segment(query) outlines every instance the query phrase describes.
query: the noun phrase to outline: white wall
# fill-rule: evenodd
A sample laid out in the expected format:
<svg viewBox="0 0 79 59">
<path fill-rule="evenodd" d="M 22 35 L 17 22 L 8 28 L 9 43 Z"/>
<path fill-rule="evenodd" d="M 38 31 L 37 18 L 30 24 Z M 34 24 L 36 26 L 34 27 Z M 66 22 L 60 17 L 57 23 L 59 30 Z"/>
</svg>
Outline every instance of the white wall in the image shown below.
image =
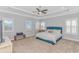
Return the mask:
<svg viewBox="0 0 79 59">
<path fill-rule="evenodd" d="M 29 35 L 31 35 L 35 33 L 34 27 L 35 25 L 34 24 L 34 20 L 36 19 L 33 18 L 25 17 L 12 14 L 6 13 L 1 12 L 3 13 L 1 13 L 0 11 L 0 19 L 2 20 L 6 19 L 7 20 L 9 18 L 14 21 L 14 31 L 12 32 L 8 32 L 4 33 L 4 36 L 8 36 L 9 38 L 13 39 L 13 38 L 17 31 L 18 32 L 24 32 L 24 34 L 27 34 L 26 37 L 28 35 L 27 31 L 27 29 L 25 27 L 25 21 L 31 20 L 32 22 L 33 20 L 33 28 L 32 32 L 28 32 L 31 33 Z"/>
<path fill-rule="evenodd" d="M 78 24 L 79 22 L 79 14 L 78 13 L 76 14 L 72 14 L 63 16 L 52 18 L 40 20 L 46 22 L 46 26 L 62 26 L 63 30 L 63 36 L 64 38 L 68 38 L 74 40 L 78 40 L 79 42 L 79 23 L 78 26 L 78 34 L 76 35 L 66 34 L 65 30 L 66 31 L 65 21 L 67 20 L 78 19 Z"/>
</svg>

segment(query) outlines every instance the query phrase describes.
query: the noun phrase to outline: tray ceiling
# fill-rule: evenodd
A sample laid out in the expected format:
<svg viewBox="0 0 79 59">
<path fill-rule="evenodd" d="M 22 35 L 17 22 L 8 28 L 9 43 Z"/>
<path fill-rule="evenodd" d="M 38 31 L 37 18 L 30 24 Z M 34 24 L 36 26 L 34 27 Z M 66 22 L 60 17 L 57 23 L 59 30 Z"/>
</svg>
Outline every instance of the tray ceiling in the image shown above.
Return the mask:
<svg viewBox="0 0 79 59">
<path fill-rule="evenodd" d="M 10 13 L 22 16 L 29 17 L 35 17 L 40 18 L 53 17 L 64 15 L 75 13 L 78 13 L 79 11 L 79 7 L 77 6 L 42 6 L 42 9 L 48 9 L 47 14 L 45 15 L 37 16 L 32 12 L 35 11 L 38 6 L 0 6 L 0 12 L 3 12 Z"/>
</svg>

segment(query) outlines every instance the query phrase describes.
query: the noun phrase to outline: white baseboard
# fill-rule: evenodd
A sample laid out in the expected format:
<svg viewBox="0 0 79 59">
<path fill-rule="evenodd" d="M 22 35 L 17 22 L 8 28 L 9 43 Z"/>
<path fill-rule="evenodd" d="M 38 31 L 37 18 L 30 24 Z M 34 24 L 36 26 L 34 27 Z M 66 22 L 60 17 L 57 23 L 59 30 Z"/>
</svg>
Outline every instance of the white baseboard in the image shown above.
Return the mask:
<svg viewBox="0 0 79 59">
<path fill-rule="evenodd" d="M 75 41 L 79 42 L 79 39 L 74 39 L 76 38 L 72 39 L 74 38 L 65 37 L 62 39 L 65 39 Z"/>
<path fill-rule="evenodd" d="M 29 34 L 31 35 L 26 35 L 26 37 L 31 37 L 35 35 L 33 34 Z"/>
</svg>

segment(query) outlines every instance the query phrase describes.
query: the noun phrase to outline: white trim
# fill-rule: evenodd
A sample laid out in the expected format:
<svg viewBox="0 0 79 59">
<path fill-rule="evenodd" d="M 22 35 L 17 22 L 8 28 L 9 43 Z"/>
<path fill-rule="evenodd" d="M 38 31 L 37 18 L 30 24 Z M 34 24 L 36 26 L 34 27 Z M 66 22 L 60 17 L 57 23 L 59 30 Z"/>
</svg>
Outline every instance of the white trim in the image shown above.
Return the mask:
<svg viewBox="0 0 79 59">
<path fill-rule="evenodd" d="M 31 14 L 32 12 L 27 11 L 23 9 L 13 6 L 10 7 L 10 8 L 21 11 L 32 15 L 34 14 Z"/>
<path fill-rule="evenodd" d="M 26 15 L 25 15 L 14 12 L 4 10 L 0 10 L 0 12 L 7 13 L 13 14 L 21 16 L 28 17 L 36 18 L 37 17 Z"/>
<path fill-rule="evenodd" d="M 63 11 L 63 13 L 68 12 L 69 14 L 69 10 L 64 8 L 60 8 L 62 9 L 54 12 L 51 12 L 45 16 L 42 17 L 47 17 L 48 16 L 49 18 L 52 14 L 57 14 L 57 12 L 59 16 L 61 12 L 61 15 Z M 21 11 L 22 11 L 31 15 L 34 17 L 37 16 L 35 15 L 31 12 L 24 10 L 24 9 L 13 6 L 12 6 L 9 8 L 15 9 Z M 73 8 L 72 10 L 74 10 Z M 50 16 L 49 16 L 49 15 L 50 15 Z"/>
<path fill-rule="evenodd" d="M 62 38 L 65 39 L 74 41 L 79 42 L 79 39 L 74 39 L 76 38 L 72 39 L 74 38 L 64 37 Z"/>
<path fill-rule="evenodd" d="M 29 32 L 30 33 L 25 33 L 26 37 L 30 37 L 35 36 L 35 33 Z"/>
<path fill-rule="evenodd" d="M 13 9 L 14 9 L 25 12 L 26 13 L 30 14 L 34 16 L 37 16 L 35 15 L 31 12 L 25 10 L 14 6 L 9 7 Z M 67 9 L 61 9 L 63 10 L 54 11 L 56 12 L 51 12 L 45 16 L 47 16 L 52 14 L 56 14 L 60 12 L 62 13 L 63 12 L 67 12 Z"/>
<path fill-rule="evenodd" d="M 78 13 L 79 11 L 73 12 L 72 11 L 64 13 L 53 15 L 55 14 L 51 14 L 49 17 L 49 15 L 41 17 L 39 17 L 31 15 L 25 14 L 21 14 L 19 13 L 6 10 L 0 10 L 0 12 L 8 13 L 13 14 L 20 15 L 18 16 L 30 17 L 35 18 L 40 20 L 41 19 L 47 19 L 53 17 L 63 16 L 66 15 L 71 14 Z M 28 12 L 24 10 L 19 9 L 21 8 L 12 7 L 11 5 L 11 8 L 13 8 L 17 10 L 18 10 L 29 13 L 30 12 Z"/>
<path fill-rule="evenodd" d="M 71 14 L 75 14 L 79 12 L 78 11 L 76 12 L 69 12 L 62 14 L 64 13 L 60 14 L 54 15 L 53 14 L 49 16 L 40 17 L 42 18 L 40 19 L 48 19 L 51 18 L 56 17 L 63 16 Z M 38 18 L 39 20 L 40 18 L 39 16 Z"/>
</svg>

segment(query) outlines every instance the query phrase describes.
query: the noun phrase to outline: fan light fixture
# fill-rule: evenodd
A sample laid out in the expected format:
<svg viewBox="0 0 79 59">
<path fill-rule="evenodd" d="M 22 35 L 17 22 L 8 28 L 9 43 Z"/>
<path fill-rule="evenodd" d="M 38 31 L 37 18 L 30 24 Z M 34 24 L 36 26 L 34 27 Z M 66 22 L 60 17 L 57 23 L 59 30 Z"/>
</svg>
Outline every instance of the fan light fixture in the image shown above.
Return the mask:
<svg viewBox="0 0 79 59">
<path fill-rule="evenodd" d="M 42 16 L 47 14 L 48 9 L 43 9 L 42 6 L 38 6 L 40 7 L 37 7 L 35 11 L 33 11 L 33 15 L 34 14 L 38 16 Z"/>
</svg>

